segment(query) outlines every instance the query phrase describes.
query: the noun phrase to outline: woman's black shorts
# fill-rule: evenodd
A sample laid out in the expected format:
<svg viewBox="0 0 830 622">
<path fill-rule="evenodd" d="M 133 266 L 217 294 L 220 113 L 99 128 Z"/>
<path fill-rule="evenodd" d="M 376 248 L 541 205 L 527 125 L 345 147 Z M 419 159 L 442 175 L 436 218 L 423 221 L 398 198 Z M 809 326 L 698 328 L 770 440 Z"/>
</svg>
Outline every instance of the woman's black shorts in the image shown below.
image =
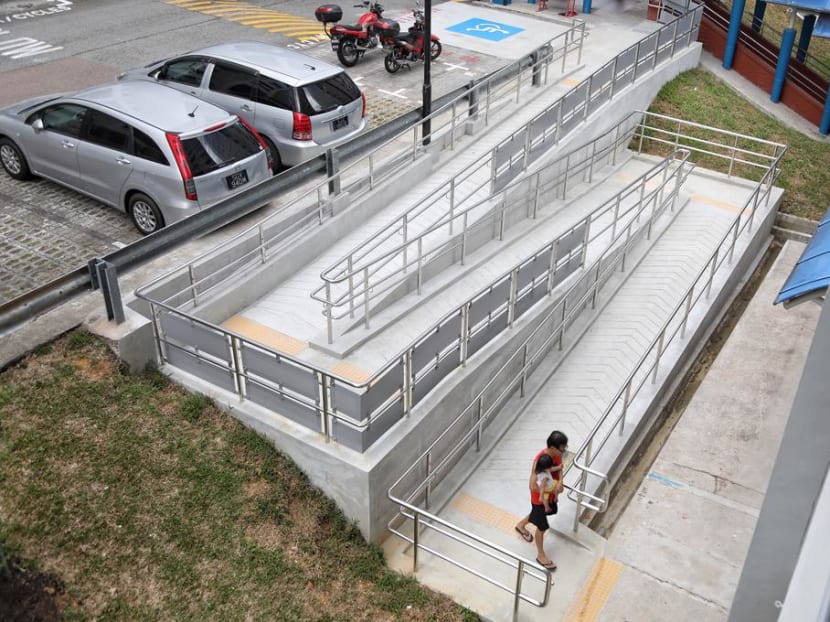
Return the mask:
<svg viewBox="0 0 830 622">
<path fill-rule="evenodd" d="M 541 505 L 532 504 L 532 508 L 529 517 L 529 522 L 533 524 L 539 531 L 544 532 L 550 528 L 544 506 L 540 504 Z"/>
</svg>

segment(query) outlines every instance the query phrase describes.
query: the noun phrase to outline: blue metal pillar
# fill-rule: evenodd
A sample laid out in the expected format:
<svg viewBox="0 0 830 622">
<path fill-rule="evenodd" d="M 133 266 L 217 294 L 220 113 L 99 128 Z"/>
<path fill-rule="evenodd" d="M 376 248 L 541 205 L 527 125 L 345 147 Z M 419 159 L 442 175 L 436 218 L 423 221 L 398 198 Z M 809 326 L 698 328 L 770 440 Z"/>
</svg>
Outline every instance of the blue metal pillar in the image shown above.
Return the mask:
<svg viewBox="0 0 830 622">
<path fill-rule="evenodd" d="M 804 18 L 799 38 L 798 47 L 796 54 L 796 58 L 801 62 L 805 61 L 806 56 L 812 36 L 816 18 L 816 14 L 808 14 Z"/>
<path fill-rule="evenodd" d="M 582 13 L 585 14 L 590 14 L 591 12 L 592 4 L 592 0 L 583 0 L 582 9 Z"/>
<path fill-rule="evenodd" d="M 794 9 L 788 9 L 790 16 L 789 26 L 782 33 L 781 47 L 779 53 L 771 94 L 771 101 L 778 103 L 780 100 L 786 77 L 787 70 L 795 39 L 796 32 L 794 27 L 795 13 Z"/>
<path fill-rule="evenodd" d="M 825 104 L 819 128 L 820 133 L 825 136 L 830 134 L 830 86 L 828 89 L 825 100 Z"/>
<path fill-rule="evenodd" d="M 741 20 L 745 5 L 745 0 L 734 0 L 731 13 L 723 63 L 722 66 L 726 69 L 731 69 L 734 61 L 734 57 L 739 37 L 741 24 Z"/>
<path fill-rule="evenodd" d="M 751 26 L 754 31 L 759 32 L 763 23 L 767 2 L 764 0 L 757 0 L 754 10 L 753 15 L 752 24 Z"/>
</svg>

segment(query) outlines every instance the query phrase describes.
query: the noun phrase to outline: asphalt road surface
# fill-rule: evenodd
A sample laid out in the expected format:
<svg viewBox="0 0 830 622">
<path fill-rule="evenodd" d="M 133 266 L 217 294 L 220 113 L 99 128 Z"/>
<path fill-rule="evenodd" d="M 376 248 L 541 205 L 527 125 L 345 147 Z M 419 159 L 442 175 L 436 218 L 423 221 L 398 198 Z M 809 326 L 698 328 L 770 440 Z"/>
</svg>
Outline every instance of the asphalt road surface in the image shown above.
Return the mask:
<svg viewBox="0 0 830 622">
<path fill-rule="evenodd" d="M 273 2 L 250 0 L 86 0 L 79 2 L 64 0 L 0 1 L 0 107 L 40 94 L 72 91 L 115 79 L 121 71 L 196 48 L 232 40 L 255 40 L 293 48 L 332 62 L 337 61 L 312 11 L 317 4 L 299 1 Z M 126 214 L 48 181 L 17 182 L 0 170 L 0 304 L 1 304 L 140 237 Z M 370 51 L 349 73 L 366 93 L 371 126 L 378 126 L 420 105 L 422 89 L 421 67 L 391 75 L 384 70 L 381 50 Z M 494 55 L 445 44 L 443 54 L 432 68 L 433 96 L 438 96 L 510 62 Z M 405 29 L 414 3 L 395 0 L 383 3 L 387 17 L 398 20 Z M 344 3 L 344 23 L 354 21 L 363 10 Z"/>
</svg>

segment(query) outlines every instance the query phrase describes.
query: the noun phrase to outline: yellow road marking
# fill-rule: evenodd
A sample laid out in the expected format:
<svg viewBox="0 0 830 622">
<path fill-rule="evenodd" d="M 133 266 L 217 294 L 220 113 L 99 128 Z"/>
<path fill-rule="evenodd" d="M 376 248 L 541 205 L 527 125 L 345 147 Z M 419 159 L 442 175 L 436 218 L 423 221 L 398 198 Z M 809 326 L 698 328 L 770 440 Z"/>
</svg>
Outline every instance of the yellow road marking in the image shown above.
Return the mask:
<svg viewBox="0 0 830 622">
<path fill-rule="evenodd" d="M 268 9 L 245 2 L 231 2 L 224 0 L 167 0 L 167 3 L 189 10 L 199 12 L 246 26 L 262 29 L 268 29 L 268 32 L 279 33 L 291 38 L 314 36 L 320 34 L 322 27 L 316 20 Z"/>
<path fill-rule="evenodd" d="M 593 622 L 600 613 L 606 602 L 623 569 L 623 564 L 607 558 L 600 558 L 596 563 L 591 574 L 574 601 L 563 619 L 563 622 Z"/>
<path fill-rule="evenodd" d="M 224 327 L 284 354 L 295 356 L 307 348 L 308 344 L 243 316 L 237 315 L 231 317 L 223 323 Z"/>
<path fill-rule="evenodd" d="M 286 36 L 291 37 L 298 37 L 302 36 L 319 34 L 319 28 L 314 30 L 304 30 L 282 33 Z M 272 30 L 268 32 L 273 32 Z"/>
</svg>

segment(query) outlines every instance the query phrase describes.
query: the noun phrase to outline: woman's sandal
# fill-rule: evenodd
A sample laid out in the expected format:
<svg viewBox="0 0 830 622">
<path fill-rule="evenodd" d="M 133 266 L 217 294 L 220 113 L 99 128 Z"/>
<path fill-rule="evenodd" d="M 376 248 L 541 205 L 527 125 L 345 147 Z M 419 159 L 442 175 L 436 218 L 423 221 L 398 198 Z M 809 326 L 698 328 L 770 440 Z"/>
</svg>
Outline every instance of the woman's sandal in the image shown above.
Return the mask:
<svg viewBox="0 0 830 622">
<path fill-rule="evenodd" d="M 549 561 L 548 563 L 543 563 L 537 556 L 536 560 L 542 567 L 551 572 L 556 570 L 557 566 L 553 561 Z"/>
<path fill-rule="evenodd" d="M 518 527 L 514 527 L 515 531 L 527 542 L 529 543 L 533 541 L 533 536 L 525 529 L 519 529 Z"/>
</svg>

